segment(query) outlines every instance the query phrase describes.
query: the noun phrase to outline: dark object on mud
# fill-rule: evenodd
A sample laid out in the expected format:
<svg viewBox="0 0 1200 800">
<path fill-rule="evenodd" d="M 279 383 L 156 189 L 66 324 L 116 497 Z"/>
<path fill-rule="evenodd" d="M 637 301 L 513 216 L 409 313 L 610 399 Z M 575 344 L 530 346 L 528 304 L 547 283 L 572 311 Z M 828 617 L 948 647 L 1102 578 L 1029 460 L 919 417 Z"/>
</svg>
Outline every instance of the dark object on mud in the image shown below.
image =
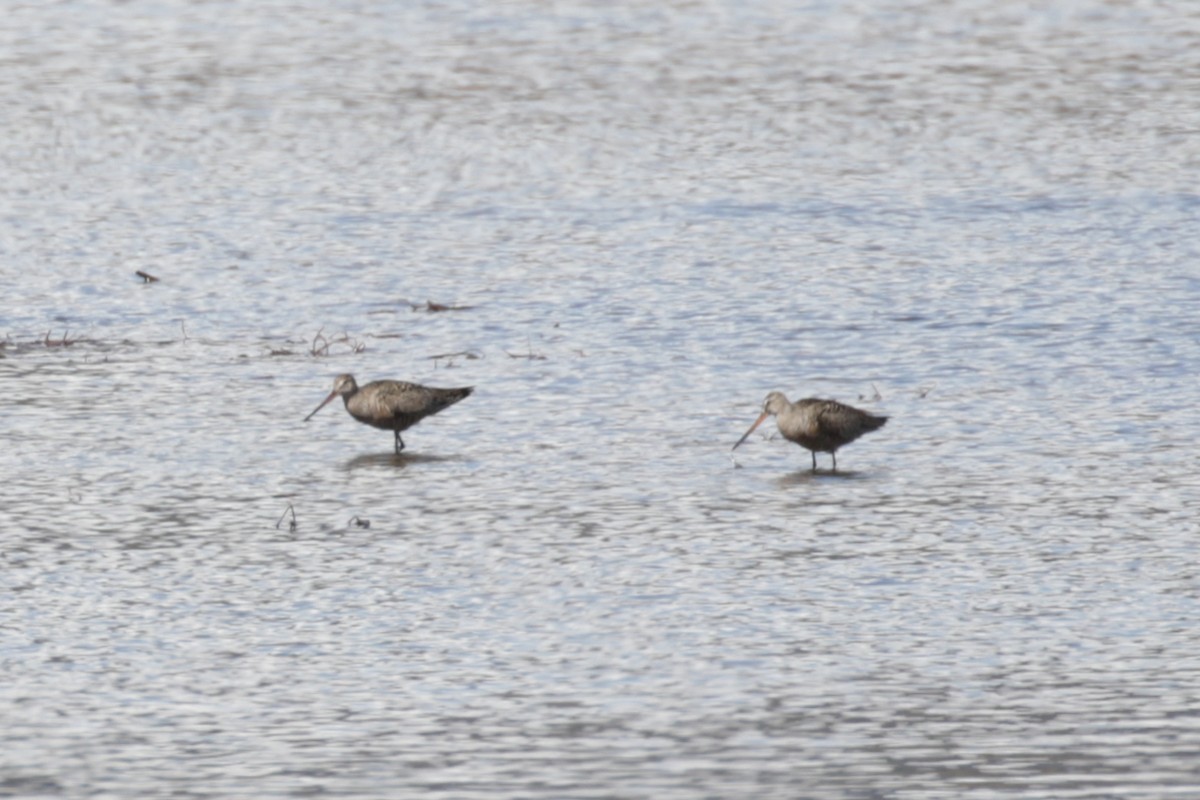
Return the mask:
<svg viewBox="0 0 1200 800">
<path fill-rule="evenodd" d="M 356 515 L 349 520 L 348 525 L 353 525 L 357 527 L 365 529 L 370 528 L 371 520 L 362 518 Z"/>
<path fill-rule="evenodd" d="M 400 434 L 426 417 L 437 413 L 469 396 L 474 387 L 444 388 L 428 387 L 407 382 L 387 380 L 374 381 L 359 387 L 352 375 L 342 374 L 335 378 L 333 389 L 324 401 L 305 418 L 306 422 L 326 405 L 340 395 L 343 399 L 347 411 L 358 421 L 381 429 L 394 431 L 394 451 L 398 456 L 405 446 Z"/>
<path fill-rule="evenodd" d="M 160 279 L 157 277 L 145 272 L 141 270 L 135 271 L 135 275 L 143 279 L 144 283 L 158 282 Z"/>
<path fill-rule="evenodd" d="M 781 393 L 776 391 L 769 394 L 765 400 L 761 415 L 731 449 L 737 449 L 768 416 L 775 415 L 778 429 L 784 438 L 812 451 L 812 470 L 816 471 L 816 452 L 829 452 L 833 458 L 833 471 L 836 471 L 836 450 L 865 434 L 883 426 L 889 418 L 872 414 L 834 400 L 807 398 L 792 403 Z"/>
</svg>

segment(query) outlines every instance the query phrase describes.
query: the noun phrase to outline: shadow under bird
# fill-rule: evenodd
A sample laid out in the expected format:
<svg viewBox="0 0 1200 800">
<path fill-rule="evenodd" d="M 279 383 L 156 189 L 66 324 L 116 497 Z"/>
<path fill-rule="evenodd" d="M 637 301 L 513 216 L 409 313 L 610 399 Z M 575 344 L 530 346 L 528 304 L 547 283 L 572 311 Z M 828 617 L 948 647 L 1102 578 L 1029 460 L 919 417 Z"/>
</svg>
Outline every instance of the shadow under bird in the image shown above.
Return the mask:
<svg viewBox="0 0 1200 800">
<path fill-rule="evenodd" d="M 775 416 L 778 429 L 784 438 L 812 451 L 812 470 L 816 471 L 816 452 L 829 452 L 833 458 L 833 472 L 837 469 L 836 452 L 839 448 L 854 441 L 864 434 L 878 429 L 886 423 L 887 417 L 872 414 L 834 400 L 810 398 L 789 402 L 782 392 L 773 391 L 766 397 L 761 415 L 731 449 L 737 449 L 768 416 Z"/>
<path fill-rule="evenodd" d="M 405 446 L 400 434 L 426 417 L 435 414 L 469 396 L 474 387 L 446 388 L 428 387 L 412 383 L 390 380 L 373 381 L 359 387 L 352 375 L 342 374 L 335 378 L 333 389 L 325 400 L 304 419 L 305 423 L 336 397 L 342 396 L 347 412 L 358 421 L 377 428 L 393 431 L 395 452 L 398 456 Z"/>
</svg>

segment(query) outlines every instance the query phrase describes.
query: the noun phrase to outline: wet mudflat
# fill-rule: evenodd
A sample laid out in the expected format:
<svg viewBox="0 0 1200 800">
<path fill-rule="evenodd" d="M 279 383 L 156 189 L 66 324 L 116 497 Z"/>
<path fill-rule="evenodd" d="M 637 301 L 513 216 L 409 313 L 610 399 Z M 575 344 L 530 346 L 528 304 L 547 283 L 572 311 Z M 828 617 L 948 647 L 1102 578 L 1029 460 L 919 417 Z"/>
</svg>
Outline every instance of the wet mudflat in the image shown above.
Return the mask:
<svg viewBox="0 0 1200 800">
<path fill-rule="evenodd" d="M 644 8 L 457 4 L 259 7 L 163 2 L 148 6 L 29 7 L 0 21 L 9 211 L 3 223 L 0 455 L 0 620 L 0 796 L 261 797 L 1161 797 L 1193 793 L 1197 770 L 1197 459 L 1200 290 L 1190 76 L 1200 19 L 1139 6 L 1081 2 L 1038 14 L 1009 3 L 787 9 L 772 3 Z M 477 388 L 472 397 L 404 432 L 405 451 L 334 404 L 304 424 L 339 373 Z M 812 473 L 808 454 L 763 425 L 730 456 L 769 391 L 836 398 L 891 419 Z"/>
</svg>

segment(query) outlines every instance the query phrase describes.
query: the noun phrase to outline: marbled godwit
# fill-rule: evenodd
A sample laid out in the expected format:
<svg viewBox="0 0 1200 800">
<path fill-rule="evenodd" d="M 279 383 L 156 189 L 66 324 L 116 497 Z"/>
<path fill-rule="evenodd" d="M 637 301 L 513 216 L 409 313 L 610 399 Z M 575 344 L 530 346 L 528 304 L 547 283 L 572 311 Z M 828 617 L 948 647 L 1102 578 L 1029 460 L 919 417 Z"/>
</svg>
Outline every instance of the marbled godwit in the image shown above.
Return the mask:
<svg viewBox="0 0 1200 800">
<path fill-rule="evenodd" d="M 836 471 L 836 450 L 865 434 L 883 426 L 888 418 L 884 416 L 877 416 L 834 400 L 807 398 L 791 403 L 781 392 L 773 391 L 766 397 L 761 415 L 731 449 L 736 449 L 769 415 L 775 415 L 778 428 L 783 437 L 811 451 L 812 455 L 812 470 L 816 471 L 816 452 L 829 452 L 833 458 L 833 471 Z"/>
<path fill-rule="evenodd" d="M 387 380 L 373 381 L 359 388 L 352 374 L 343 374 L 336 377 L 330 394 L 304 421 L 308 421 L 323 407 L 340 395 L 348 412 L 358 421 L 377 428 L 394 431 L 394 452 L 398 455 L 405 447 L 400 434 L 426 417 L 435 414 L 473 393 L 473 387 L 449 388 L 434 388 L 406 382 Z"/>
</svg>

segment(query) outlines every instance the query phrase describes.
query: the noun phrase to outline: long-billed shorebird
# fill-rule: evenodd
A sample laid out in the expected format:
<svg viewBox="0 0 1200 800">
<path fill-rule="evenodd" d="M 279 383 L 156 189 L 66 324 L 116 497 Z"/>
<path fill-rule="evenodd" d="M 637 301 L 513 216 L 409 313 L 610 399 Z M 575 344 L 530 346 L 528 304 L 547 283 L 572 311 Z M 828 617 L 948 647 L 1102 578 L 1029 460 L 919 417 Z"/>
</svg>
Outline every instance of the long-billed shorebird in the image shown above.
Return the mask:
<svg viewBox="0 0 1200 800">
<path fill-rule="evenodd" d="M 374 381 L 359 387 L 351 374 L 342 374 L 335 378 L 333 389 L 325 400 L 304 419 L 305 423 L 325 406 L 339 396 L 343 398 L 345 406 L 350 415 L 360 422 L 382 429 L 393 431 L 395 452 L 398 456 L 405 446 L 400 434 L 426 417 L 435 414 L 469 396 L 473 391 L 473 387 L 450 388 L 434 388 L 406 382 L 387 380 Z"/>
<path fill-rule="evenodd" d="M 782 392 L 773 391 L 766 397 L 761 415 L 731 449 L 737 449 L 768 416 L 775 415 L 777 426 L 784 438 L 812 451 L 812 470 L 816 471 L 816 452 L 829 452 L 833 458 L 833 471 L 836 471 L 836 450 L 865 434 L 878 429 L 886 423 L 887 417 L 872 414 L 834 400 L 810 398 L 789 402 Z"/>
</svg>

